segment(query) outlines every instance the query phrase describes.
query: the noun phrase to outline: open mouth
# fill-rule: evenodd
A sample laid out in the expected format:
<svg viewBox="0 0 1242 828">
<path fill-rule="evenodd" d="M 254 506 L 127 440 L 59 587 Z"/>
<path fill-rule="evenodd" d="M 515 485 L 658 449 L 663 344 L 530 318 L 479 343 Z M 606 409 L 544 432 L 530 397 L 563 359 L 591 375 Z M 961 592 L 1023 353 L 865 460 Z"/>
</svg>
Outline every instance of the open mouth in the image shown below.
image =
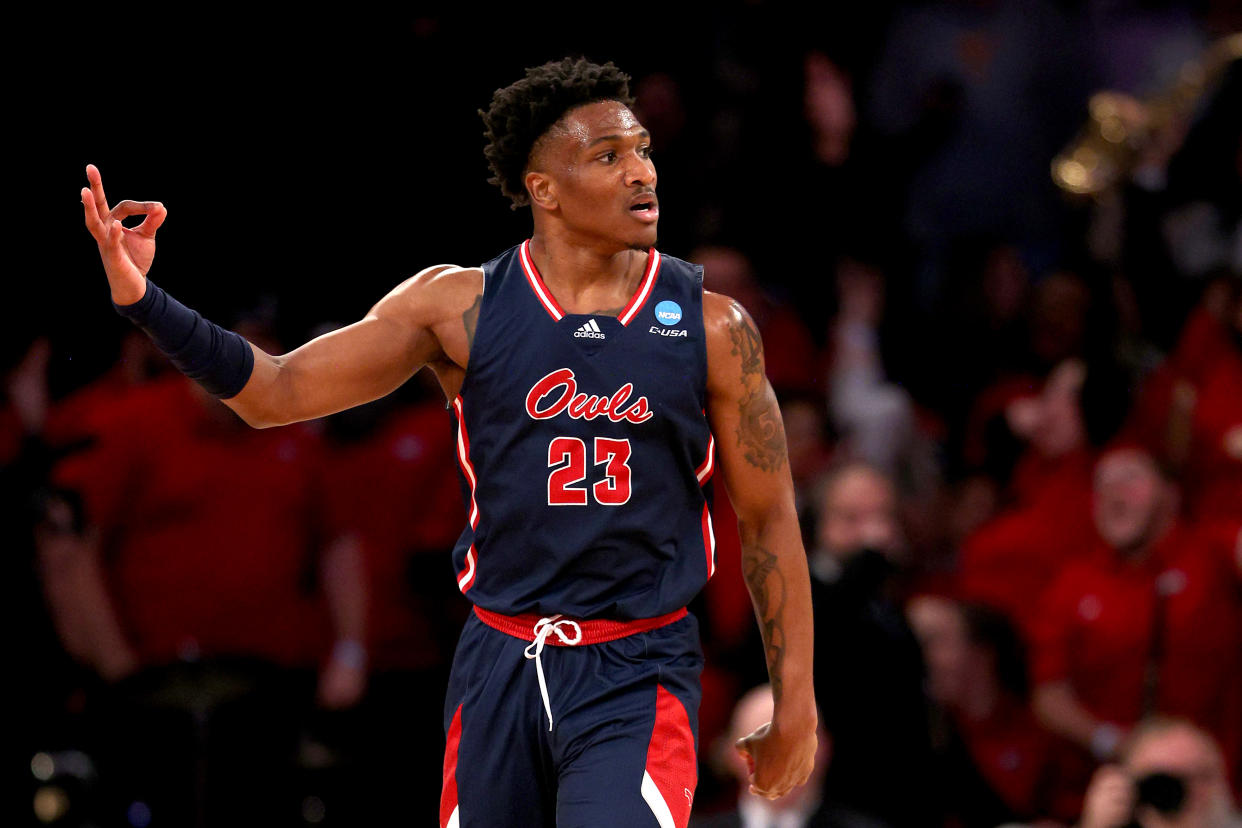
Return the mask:
<svg viewBox="0 0 1242 828">
<path fill-rule="evenodd" d="M 629 210 L 637 217 L 646 221 L 653 221 L 658 218 L 659 213 L 658 204 L 654 198 L 647 200 L 642 200 L 630 205 Z"/>
</svg>

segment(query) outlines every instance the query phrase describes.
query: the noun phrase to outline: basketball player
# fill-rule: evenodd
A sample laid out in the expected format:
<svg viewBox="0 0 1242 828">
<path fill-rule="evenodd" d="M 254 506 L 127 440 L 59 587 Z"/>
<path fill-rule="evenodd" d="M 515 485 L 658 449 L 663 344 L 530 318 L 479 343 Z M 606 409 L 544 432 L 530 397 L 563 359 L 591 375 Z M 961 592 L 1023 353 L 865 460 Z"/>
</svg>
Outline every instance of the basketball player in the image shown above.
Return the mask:
<svg viewBox="0 0 1242 828">
<path fill-rule="evenodd" d="M 399 285 L 360 321 L 281 356 L 271 356 L 180 305 L 146 279 L 165 208 L 157 202 L 122 201 L 109 210 L 98 170 L 90 165 L 82 195 L 87 227 L 97 241 L 117 309 L 145 329 L 178 366 L 256 428 L 321 417 L 389 394 L 425 365 L 434 371 L 456 414 L 459 461 L 470 519 L 453 554 L 459 587 L 475 608 L 458 644 L 444 710 L 447 738 L 440 826 L 686 826 L 694 794 L 701 653 L 694 619 L 684 608 L 715 570 L 710 484 L 719 463 L 739 518 L 746 577 L 764 639 L 775 704 L 772 720 L 736 745 L 752 766 L 752 791 L 776 798 L 808 778 L 816 748 L 809 579 L 795 512 L 781 416 L 764 371 L 762 348 L 754 323 L 736 301 L 702 291 L 702 269 L 654 250 L 659 210 L 649 136 L 630 109 L 628 78 L 613 66 L 568 59 L 528 70 L 524 79 L 496 92 L 485 119 L 493 181 L 516 204 L 532 208 L 533 237 L 480 267 L 432 266 Z M 121 219 L 145 215 L 132 230 Z"/>
</svg>

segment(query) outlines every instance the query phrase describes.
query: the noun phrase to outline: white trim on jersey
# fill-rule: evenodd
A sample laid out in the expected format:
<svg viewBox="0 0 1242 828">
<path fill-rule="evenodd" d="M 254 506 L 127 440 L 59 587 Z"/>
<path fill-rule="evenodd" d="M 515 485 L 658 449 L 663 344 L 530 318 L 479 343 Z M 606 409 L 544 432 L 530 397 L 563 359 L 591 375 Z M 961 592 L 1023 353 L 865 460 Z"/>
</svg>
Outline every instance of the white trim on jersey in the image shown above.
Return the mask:
<svg viewBox="0 0 1242 828">
<path fill-rule="evenodd" d="M 709 441 L 707 449 L 707 455 L 704 462 L 696 472 L 696 477 L 701 486 L 711 477 L 714 470 L 714 436 L 709 431 Z"/>
<path fill-rule="evenodd" d="M 546 289 L 529 253 L 529 240 L 525 240 L 520 248 L 520 259 L 524 273 L 529 283 L 546 310 L 555 320 L 559 321 L 563 318 L 564 313 L 555 300 Z"/>
<path fill-rule="evenodd" d="M 468 437 L 465 424 L 462 399 L 460 394 L 452 401 L 458 418 L 457 451 L 459 462 L 470 486 L 471 500 L 471 508 L 469 520 L 471 529 L 477 529 L 479 518 L 479 511 L 476 498 L 477 478 L 468 454 Z M 473 542 L 466 554 L 465 562 L 466 568 L 458 578 L 457 582 L 460 591 L 464 593 L 472 586 L 476 570 L 476 550 Z"/>
<path fill-rule="evenodd" d="M 629 305 L 618 318 L 622 325 L 628 326 L 630 322 L 644 305 L 653 288 L 660 265 L 660 253 L 653 248 L 645 277 L 639 290 L 631 300 Z"/>
<path fill-rule="evenodd" d="M 670 809 L 658 787 L 648 772 L 644 770 L 641 786 L 641 794 L 656 818 L 660 828 L 676 828 L 676 824 Z"/>
</svg>

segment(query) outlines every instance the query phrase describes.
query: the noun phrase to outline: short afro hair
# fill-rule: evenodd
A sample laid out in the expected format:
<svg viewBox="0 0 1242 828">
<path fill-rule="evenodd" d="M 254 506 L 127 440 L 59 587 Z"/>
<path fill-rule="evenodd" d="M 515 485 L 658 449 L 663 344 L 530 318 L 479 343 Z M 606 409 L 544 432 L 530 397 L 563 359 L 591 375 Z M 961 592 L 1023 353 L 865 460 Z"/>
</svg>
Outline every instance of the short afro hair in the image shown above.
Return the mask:
<svg viewBox="0 0 1242 828">
<path fill-rule="evenodd" d="M 484 122 L 487 143 L 484 153 L 493 174 L 488 180 L 512 200 L 514 209 L 530 203 L 523 179 L 532 149 L 537 141 L 569 111 L 580 106 L 600 101 L 617 101 L 628 107 L 634 105 L 629 90 L 630 77 L 610 62 L 600 65 L 581 58 L 567 58 L 527 69 L 524 78 L 494 92 L 489 110 L 478 110 Z"/>
</svg>

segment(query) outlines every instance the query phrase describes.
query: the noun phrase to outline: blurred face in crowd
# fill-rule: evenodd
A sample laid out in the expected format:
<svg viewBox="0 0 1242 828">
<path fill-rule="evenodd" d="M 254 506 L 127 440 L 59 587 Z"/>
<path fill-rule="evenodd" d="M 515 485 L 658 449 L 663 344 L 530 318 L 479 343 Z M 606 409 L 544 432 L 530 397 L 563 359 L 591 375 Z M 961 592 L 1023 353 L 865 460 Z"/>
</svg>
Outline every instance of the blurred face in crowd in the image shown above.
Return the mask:
<svg viewBox="0 0 1242 828">
<path fill-rule="evenodd" d="M 819 510 L 818 546 L 843 560 L 864 549 L 870 548 L 889 553 L 896 552 L 899 539 L 896 497 L 892 486 L 882 474 L 871 468 L 859 465 L 843 469 L 824 487 Z"/>
<path fill-rule="evenodd" d="M 752 733 L 772 720 L 774 708 L 770 685 L 761 685 L 748 692 L 736 705 L 730 727 L 727 743 L 728 764 L 731 772 L 738 781 L 743 798 L 755 798 L 748 790 L 749 768 L 746 761 L 732 746 L 739 739 Z M 773 811 L 790 811 L 812 807 L 812 801 L 818 797 L 830 757 L 830 741 L 822 725 L 817 728 L 818 745 L 815 760 L 815 767 L 806 783 L 777 800 L 761 800 Z"/>
<path fill-rule="evenodd" d="M 1233 803 L 1221 753 L 1206 735 L 1189 726 L 1175 724 L 1141 736 L 1127 752 L 1123 767 L 1135 781 L 1154 773 L 1169 774 L 1181 780 L 1185 787 L 1186 795 L 1182 807 L 1174 814 L 1163 814 L 1149 806 L 1139 805 L 1137 815 L 1139 823 L 1145 828 L 1225 828 L 1230 825 Z"/>
<path fill-rule="evenodd" d="M 828 449 L 825 433 L 826 410 L 808 399 L 790 399 L 781 405 L 781 412 L 785 430 L 791 473 L 795 481 L 805 481 L 815 476 Z"/>
<path fill-rule="evenodd" d="M 927 673 L 928 693 L 932 701 L 950 711 L 977 720 L 990 715 L 1002 691 L 995 652 L 992 648 L 975 640 L 963 606 L 954 600 L 940 596 L 919 596 L 909 601 L 906 611 L 911 628 L 920 644 Z"/>
<path fill-rule="evenodd" d="M 954 707 L 964 694 L 964 679 L 968 659 L 969 643 L 965 621 L 955 602 L 941 596 L 920 596 L 911 600 L 907 608 L 909 623 L 921 646 L 927 671 L 929 693 L 933 701 L 945 707 Z"/>
<path fill-rule="evenodd" d="M 1081 278 L 1071 273 L 1053 273 L 1041 279 L 1035 288 L 1030 311 L 1030 342 L 1032 350 L 1046 365 L 1053 365 L 1079 353 L 1086 329 L 1086 316 L 1090 301 L 1090 294 Z"/>
<path fill-rule="evenodd" d="M 1140 550 L 1159 538 L 1171 523 L 1175 508 L 1175 496 L 1171 486 L 1160 474 L 1151 456 L 1140 449 L 1120 449 L 1107 453 L 1096 465 L 1094 483 L 1094 521 L 1100 536 L 1113 547 L 1124 552 Z"/>
<path fill-rule="evenodd" d="M 708 246 L 695 249 L 692 253 L 691 260 L 700 263 L 704 269 L 704 288 L 731 297 L 737 301 L 753 316 L 762 313 L 762 296 L 750 261 L 740 250 L 722 246 Z"/>
</svg>

